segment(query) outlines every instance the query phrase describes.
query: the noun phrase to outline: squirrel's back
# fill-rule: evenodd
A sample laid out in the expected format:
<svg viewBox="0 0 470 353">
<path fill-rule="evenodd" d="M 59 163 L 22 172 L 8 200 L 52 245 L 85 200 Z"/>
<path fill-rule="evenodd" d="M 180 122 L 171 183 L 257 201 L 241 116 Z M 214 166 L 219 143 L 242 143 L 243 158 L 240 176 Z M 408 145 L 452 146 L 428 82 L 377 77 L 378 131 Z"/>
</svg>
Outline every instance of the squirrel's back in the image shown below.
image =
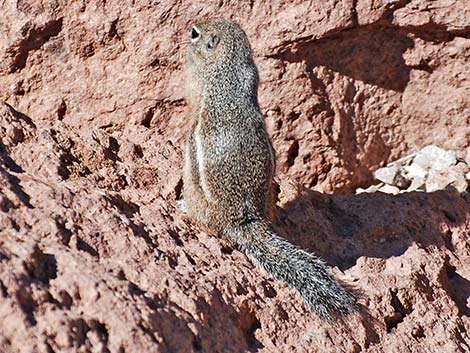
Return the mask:
<svg viewBox="0 0 470 353">
<path fill-rule="evenodd" d="M 336 282 L 331 276 L 328 269 L 319 258 L 295 247 L 277 235 L 270 226 L 268 215 L 274 206 L 273 178 L 275 166 L 275 156 L 259 107 L 257 95 L 258 75 L 246 33 L 236 24 L 225 20 L 215 20 L 196 24 L 191 31 L 191 43 L 187 54 L 186 77 L 187 100 L 190 107 L 190 126 L 185 148 L 183 179 L 184 183 L 183 195 L 189 217 L 200 226 L 224 238 L 244 252 L 258 266 L 264 269 L 273 277 L 286 283 L 298 293 L 315 313 L 328 320 L 335 313 L 349 313 L 354 306 L 354 297 Z"/>
<path fill-rule="evenodd" d="M 231 224 L 255 217 L 265 219 L 271 206 L 272 182 L 274 171 L 274 151 L 266 131 L 264 120 L 259 108 L 257 96 L 258 82 L 258 72 L 253 60 L 249 43 L 245 33 L 237 24 L 223 20 L 217 20 L 197 24 L 191 29 L 191 44 L 187 54 L 186 77 L 187 95 L 190 108 L 190 131 L 187 142 L 185 163 L 190 185 L 185 186 L 188 209 L 189 213 L 203 207 L 205 212 L 198 210 L 198 214 L 204 213 L 200 224 L 218 233 Z M 199 178 L 193 183 L 195 173 Z"/>
</svg>

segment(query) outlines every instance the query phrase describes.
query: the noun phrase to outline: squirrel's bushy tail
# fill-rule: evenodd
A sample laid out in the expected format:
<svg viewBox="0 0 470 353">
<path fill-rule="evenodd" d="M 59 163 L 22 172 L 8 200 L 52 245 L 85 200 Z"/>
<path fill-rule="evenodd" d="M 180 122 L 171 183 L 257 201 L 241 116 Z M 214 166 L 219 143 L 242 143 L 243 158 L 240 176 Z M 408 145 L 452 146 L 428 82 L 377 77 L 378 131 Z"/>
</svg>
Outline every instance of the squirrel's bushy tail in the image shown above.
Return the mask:
<svg viewBox="0 0 470 353">
<path fill-rule="evenodd" d="M 224 232 L 229 240 L 236 243 L 239 247 L 251 260 L 257 266 L 263 269 L 276 279 L 284 282 L 297 292 L 308 305 L 314 313 L 324 320 L 330 320 L 337 314 L 348 314 L 354 309 L 356 305 L 354 296 L 339 284 L 335 280 L 329 273 L 329 269 L 320 258 L 296 247 L 282 238 L 274 232 L 266 221 L 254 220 L 239 226 L 231 227 Z"/>
</svg>

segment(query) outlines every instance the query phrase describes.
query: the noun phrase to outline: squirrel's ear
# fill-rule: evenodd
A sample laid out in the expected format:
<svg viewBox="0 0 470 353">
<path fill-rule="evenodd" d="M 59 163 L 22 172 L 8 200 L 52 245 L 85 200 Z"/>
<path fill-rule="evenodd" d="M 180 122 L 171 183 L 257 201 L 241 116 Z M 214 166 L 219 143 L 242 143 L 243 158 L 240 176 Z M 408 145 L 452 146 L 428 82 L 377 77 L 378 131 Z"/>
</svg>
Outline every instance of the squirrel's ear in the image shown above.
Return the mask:
<svg viewBox="0 0 470 353">
<path fill-rule="evenodd" d="M 214 35 L 213 34 L 207 44 L 207 48 L 210 50 L 212 50 L 216 47 L 220 40 L 218 36 Z"/>
</svg>

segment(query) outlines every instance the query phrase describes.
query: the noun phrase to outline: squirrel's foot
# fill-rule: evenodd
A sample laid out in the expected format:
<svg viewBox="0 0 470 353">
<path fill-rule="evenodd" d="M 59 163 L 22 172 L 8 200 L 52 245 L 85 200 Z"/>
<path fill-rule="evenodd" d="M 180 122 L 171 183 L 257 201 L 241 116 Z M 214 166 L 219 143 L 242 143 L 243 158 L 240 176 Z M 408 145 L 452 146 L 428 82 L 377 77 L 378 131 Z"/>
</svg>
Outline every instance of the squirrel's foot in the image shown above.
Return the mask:
<svg viewBox="0 0 470 353">
<path fill-rule="evenodd" d="M 181 200 L 176 200 L 176 204 L 175 205 L 178 210 L 184 214 L 187 214 L 187 207 L 186 203 L 184 199 L 179 199 Z"/>
</svg>

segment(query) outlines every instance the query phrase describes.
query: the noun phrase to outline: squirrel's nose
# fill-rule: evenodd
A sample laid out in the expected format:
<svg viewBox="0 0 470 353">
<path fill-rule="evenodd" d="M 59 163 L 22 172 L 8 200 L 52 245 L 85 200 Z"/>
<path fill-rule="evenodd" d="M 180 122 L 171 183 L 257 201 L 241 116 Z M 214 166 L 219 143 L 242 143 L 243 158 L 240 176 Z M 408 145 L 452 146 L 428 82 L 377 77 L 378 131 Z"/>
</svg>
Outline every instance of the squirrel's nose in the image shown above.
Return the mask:
<svg viewBox="0 0 470 353">
<path fill-rule="evenodd" d="M 195 26 L 193 26 L 191 30 L 191 41 L 193 42 L 197 41 L 197 40 L 200 36 L 200 32 L 198 28 Z"/>
</svg>

